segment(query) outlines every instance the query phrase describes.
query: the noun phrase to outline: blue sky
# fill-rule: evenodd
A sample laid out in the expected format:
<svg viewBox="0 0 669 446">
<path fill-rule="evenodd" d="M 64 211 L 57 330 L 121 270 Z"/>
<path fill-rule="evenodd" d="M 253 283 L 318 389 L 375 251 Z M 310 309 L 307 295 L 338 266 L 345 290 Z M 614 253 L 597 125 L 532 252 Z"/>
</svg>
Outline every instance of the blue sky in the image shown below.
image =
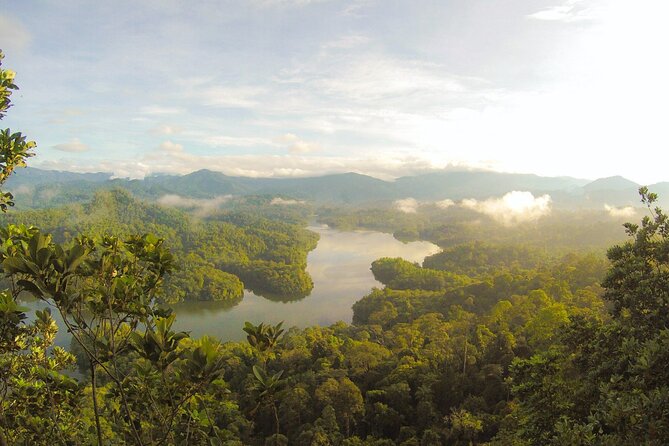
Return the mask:
<svg viewBox="0 0 669 446">
<path fill-rule="evenodd" d="M 0 1 L 0 46 L 7 55 L 3 65 L 16 71 L 20 90 L 3 125 L 22 130 L 38 142 L 38 154 L 31 165 L 64 170 L 113 172 L 116 176 L 136 178 L 159 172 L 185 173 L 205 167 L 234 175 L 269 176 L 301 176 L 353 171 L 389 178 L 447 167 L 480 167 L 506 171 L 593 178 L 619 174 L 644 184 L 668 180 L 669 142 L 666 107 L 669 100 L 667 49 L 669 36 L 665 22 L 669 7 L 663 0 L 511 0 L 500 2 L 487 0 L 395 1 L 368 0 L 126 1 Z"/>
</svg>

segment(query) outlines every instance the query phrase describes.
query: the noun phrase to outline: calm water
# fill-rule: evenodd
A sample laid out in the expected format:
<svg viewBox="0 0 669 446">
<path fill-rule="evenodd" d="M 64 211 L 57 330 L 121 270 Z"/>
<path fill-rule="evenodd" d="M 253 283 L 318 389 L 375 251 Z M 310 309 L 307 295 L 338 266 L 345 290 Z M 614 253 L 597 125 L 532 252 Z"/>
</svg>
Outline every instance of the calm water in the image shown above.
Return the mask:
<svg viewBox="0 0 669 446">
<path fill-rule="evenodd" d="M 244 340 L 243 321 L 277 323 L 283 320 L 285 326 L 329 325 L 338 321 L 350 322 L 352 317 L 351 305 L 380 283 L 375 281 L 370 270 L 371 263 L 381 257 L 401 257 L 410 261 L 421 262 L 427 256 L 440 251 L 437 246 L 428 242 L 401 243 L 388 234 L 366 231 L 342 232 L 324 227 L 317 226 L 308 228 L 321 234 L 317 248 L 308 255 L 308 270 L 314 282 L 314 288 L 311 294 L 302 300 L 290 302 L 277 302 L 255 295 L 247 290 L 242 301 L 235 305 L 211 302 L 190 302 L 174 306 L 178 317 L 174 328 L 190 332 L 197 337 L 207 334 L 225 340 Z M 69 346 L 69 338 L 62 328 L 57 340 L 58 345 Z M 31 303 L 31 308 L 41 308 L 43 304 Z"/>
</svg>

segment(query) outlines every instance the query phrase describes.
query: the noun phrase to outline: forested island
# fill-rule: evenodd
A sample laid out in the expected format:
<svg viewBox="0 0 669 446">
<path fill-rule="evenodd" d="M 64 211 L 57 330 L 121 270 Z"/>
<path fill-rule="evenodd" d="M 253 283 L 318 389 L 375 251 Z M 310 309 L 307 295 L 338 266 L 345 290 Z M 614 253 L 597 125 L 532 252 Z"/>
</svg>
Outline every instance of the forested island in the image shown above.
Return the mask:
<svg viewBox="0 0 669 446">
<path fill-rule="evenodd" d="M 657 205 L 657 196 L 646 188 L 640 189 L 644 215 L 639 224 L 602 217 L 602 211 L 575 211 L 512 225 L 466 210 L 430 208 L 426 213 L 404 212 L 387 206 L 374 209 L 343 207 L 277 207 L 275 199 L 299 201 L 288 196 L 248 195 L 225 208 L 199 215 L 148 201 L 147 196 L 116 185 L 86 195 L 82 201 L 51 207 L 11 211 L 15 197 L 6 191 L 0 197 L 3 212 L 0 255 L 5 288 L 0 295 L 0 445 L 331 445 L 335 446 L 540 445 L 663 445 L 669 437 L 669 375 L 666 366 L 669 349 L 669 219 Z M 399 239 L 433 240 L 443 250 L 418 264 L 399 258 L 379 258 L 370 267 L 380 285 L 353 306 L 352 322 L 301 328 L 251 321 L 238 328 L 246 333 L 246 342 L 227 342 L 206 336 L 198 339 L 173 328 L 176 316 L 169 305 L 184 300 L 234 300 L 242 298 L 244 287 L 283 301 L 305 297 L 313 285 L 306 271 L 307 255 L 318 243 L 317 235 L 306 229 L 310 217 L 337 227 L 377 229 L 393 233 Z M 1 184 L 34 153 L 35 144 L 18 132 L 0 132 Z M 15 85 L 12 71 L 0 69 L 0 118 L 5 117 Z M 20 303 L 26 295 L 49 303 L 49 309 L 32 312 Z M 71 351 L 53 345 L 57 330 L 66 330 L 73 338 Z M 57 312 L 64 326 L 53 320 Z"/>
<path fill-rule="evenodd" d="M 109 233 L 119 237 L 148 232 L 162 239 L 174 257 L 175 269 L 165 278 L 165 285 L 158 298 L 163 303 L 174 303 L 185 300 L 212 300 L 233 301 L 241 299 L 245 287 L 259 294 L 285 300 L 298 299 L 309 294 L 314 285 L 305 270 L 307 253 L 315 248 L 318 238 L 316 234 L 304 228 L 306 220 L 298 214 L 291 215 L 281 214 L 282 219 L 265 217 L 249 212 L 238 211 L 201 218 L 193 217 L 181 210 L 144 202 L 134 197 L 126 189 L 114 189 L 97 191 L 89 202 L 52 208 L 21 211 L 2 216 L 3 224 L 33 225 L 52 235 L 55 242 L 68 244 L 81 233 L 99 237 Z"/>
</svg>

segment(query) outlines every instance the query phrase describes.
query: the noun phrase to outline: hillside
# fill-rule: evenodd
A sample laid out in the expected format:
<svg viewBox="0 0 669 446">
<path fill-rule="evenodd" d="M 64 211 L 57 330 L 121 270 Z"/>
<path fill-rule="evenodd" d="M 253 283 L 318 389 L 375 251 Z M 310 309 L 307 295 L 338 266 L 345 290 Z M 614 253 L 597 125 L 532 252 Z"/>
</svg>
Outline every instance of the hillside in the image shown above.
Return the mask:
<svg viewBox="0 0 669 446">
<path fill-rule="evenodd" d="M 141 180 L 110 179 L 110 175 L 103 173 L 85 174 L 28 168 L 20 171 L 10 179 L 8 189 L 16 194 L 21 207 L 45 207 L 89 200 L 97 189 L 123 188 L 142 198 L 156 200 L 166 195 L 175 195 L 194 198 L 212 198 L 224 196 L 280 196 L 309 202 L 318 205 L 352 205 L 357 206 L 391 202 L 402 198 L 433 201 L 446 199 L 459 200 L 468 198 L 481 199 L 500 196 L 512 191 L 528 191 L 536 195 L 550 194 L 554 205 L 559 208 L 584 208 L 601 209 L 605 206 L 635 206 L 638 202 L 638 184 L 621 177 L 611 177 L 590 181 L 569 177 L 545 177 L 528 174 L 503 173 L 488 171 L 442 171 L 401 177 L 391 182 L 356 173 L 335 174 L 316 177 L 294 178 L 264 178 L 236 177 L 209 170 L 201 170 L 185 175 L 154 175 Z M 652 192 L 657 188 L 662 203 L 668 198 L 669 182 L 649 186 Z"/>
<path fill-rule="evenodd" d="M 0 224 L 12 223 L 38 226 L 45 232 L 53 234 L 56 242 L 69 243 L 79 234 L 98 236 L 110 234 L 125 238 L 135 234 L 151 233 L 165 239 L 165 244 L 172 252 L 179 267 L 169 278 L 165 293 L 161 299 L 165 302 L 173 303 L 184 300 L 224 300 L 235 302 L 241 300 L 244 288 L 280 300 L 293 300 L 302 298 L 309 294 L 313 286 L 311 279 L 306 270 L 306 254 L 316 247 L 318 236 L 300 226 L 251 214 L 225 214 L 206 219 L 196 218 L 183 211 L 139 200 L 125 189 L 98 190 L 88 202 L 46 209 L 27 210 L 0 215 Z"/>
</svg>

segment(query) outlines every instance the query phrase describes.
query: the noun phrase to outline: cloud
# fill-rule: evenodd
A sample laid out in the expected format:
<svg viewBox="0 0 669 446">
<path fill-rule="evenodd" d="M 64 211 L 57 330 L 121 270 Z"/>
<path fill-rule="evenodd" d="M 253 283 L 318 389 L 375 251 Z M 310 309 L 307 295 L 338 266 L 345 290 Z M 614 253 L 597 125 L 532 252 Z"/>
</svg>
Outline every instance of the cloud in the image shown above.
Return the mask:
<svg viewBox="0 0 669 446">
<path fill-rule="evenodd" d="M 566 0 L 563 4 L 552 6 L 527 16 L 528 18 L 532 19 L 548 21 L 575 22 L 594 19 L 594 10 L 584 5 L 584 0 Z"/>
<path fill-rule="evenodd" d="M 76 138 L 71 141 L 67 143 L 63 143 L 53 146 L 54 149 L 65 152 L 78 153 L 86 152 L 90 150 L 90 147 L 83 143 L 77 138 Z"/>
<path fill-rule="evenodd" d="M 233 196 L 229 195 L 224 195 L 209 199 L 201 199 L 185 197 L 173 194 L 165 194 L 156 201 L 161 205 L 188 209 L 193 209 L 195 214 L 203 217 L 211 214 L 220 208 L 222 204 L 230 200 Z"/>
<path fill-rule="evenodd" d="M 60 192 L 59 187 L 53 188 L 44 188 L 38 191 L 38 199 L 44 201 L 50 201 L 54 199 Z"/>
<path fill-rule="evenodd" d="M 170 125 L 163 124 L 156 127 L 151 130 L 151 133 L 158 135 L 174 135 L 179 133 L 183 130 L 179 127 Z"/>
<path fill-rule="evenodd" d="M 78 158 L 64 158 L 53 160 L 36 160 L 35 167 L 76 172 L 111 172 L 115 178 L 142 178 L 153 173 L 187 174 L 200 169 L 209 169 L 233 176 L 266 177 L 309 177 L 337 173 L 356 172 L 387 180 L 399 177 L 434 171 L 445 166 L 433 164 L 427 160 L 411 156 L 394 155 L 386 153 L 373 153 L 368 156 L 306 156 L 294 154 L 278 155 L 253 154 L 241 155 L 202 155 L 190 153 L 180 144 L 167 141 L 142 157 L 131 159 L 97 161 Z"/>
<path fill-rule="evenodd" d="M 271 200 L 270 204 L 273 205 L 294 205 L 305 204 L 305 201 L 301 200 L 289 199 L 285 199 L 278 197 L 276 197 Z"/>
<path fill-rule="evenodd" d="M 33 193 L 34 191 L 34 187 L 27 185 L 21 185 L 17 187 L 11 190 L 14 195 L 28 195 Z"/>
<path fill-rule="evenodd" d="M 254 111 L 262 114 L 262 118 L 255 121 L 258 125 L 290 128 L 302 132 L 336 135 L 327 145 L 329 150 L 337 147 L 349 151 L 374 150 L 370 143 L 381 148 L 403 148 L 414 153 L 431 151 L 443 158 L 445 142 L 462 132 L 450 130 L 449 125 L 457 127 L 456 120 L 461 120 L 461 110 L 467 110 L 471 116 L 481 107 L 494 101 L 497 93 L 491 84 L 479 78 L 454 75 L 445 65 L 391 55 L 362 45 L 341 51 L 338 46 L 355 45 L 365 40 L 359 36 L 348 36 L 323 45 L 318 55 L 303 60 L 279 71 L 273 78 L 272 95 L 265 95 Z M 453 145 L 462 143 L 456 140 Z"/>
<path fill-rule="evenodd" d="M 370 38 L 364 35 L 358 34 L 351 34 L 349 35 L 345 35 L 325 43 L 322 47 L 324 50 L 335 49 L 339 50 L 342 49 L 349 49 L 357 47 L 366 44 L 370 42 Z"/>
<path fill-rule="evenodd" d="M 310 143 L 302 140 L 293 134 L 287 133 L 276 139 L 279 144 L 286 145 L 289 152 L 295 154 L 300 154 L 316 152 L 322 150 L 321 146 L 315 143 Z"/>
<path fill-rule="evenodd" d="M 415 100 L 417 96 L 428 95 L 432 100 L 444 94 L 464 93 L 467 89 L 463 80 L 443 72 L 443 67 L 430 63 L 417 60 L 401 59 L 378 54 L 363 54 L 354 58 L 349 54 L 345 54 L 344 60 L 330 59 L 333 63 L 326 68 L 314 82 L 314 87 L 318 90 L 331 96 L 354 101 L 356 103 L 386 99 L 396 100 L 399 96 L 404 100 Z"/>
<path fill-rule="evenodd" d="M 430 2 L 430 7 L 411 7 L 410 2 L 349 1 L 318 5 L 308 0 L 253 0 L 218 9 L 213 2 L 152 2 L 115 4 L 116 13 L 129 19 L 105 27 L 109 7 L 103 2 L 82 28 L 69 26 L 78 9 L 74 2 L 50 3 L 28 15 L 21 2 L 7 2 L 7 12 L 20 16 L 33 36 L 34 57 L 6 61 L 19 71 L 27 106 L 14 109 L 11 117 L 49 140 L 57 136 L 32 110 L 55 108 L 64 102 L 98 111 L 72 120 L 72 128 L 88 128 L 100 140 L 113 127 L 116 141 L 97 142 L 92 133 L 76 133 L 94 146 L 97 160 L 102 146 L 119 148 L 104 152 L 117 175 L 140 175 L 149 170 L 183 172 L 197 167 L 147 162 L 141 157 L 158 142 L 138 134 L 168 120 L 189 130 L 178 137 L 189 150 L 213 154 L 218 151 L 202 145 L 200 135 L 213 135 L 211 146 L 255 147 L 252 141 L 231 138 L 271 137 L 289 132 L 323 145 L 326 156 L 323 168 L 304 160 L 276 158 L 193 158 L 198 167 L 211 162 L 223 171 L 247 171 L 257 175 L 308 175 L 347 169 L 373 174 L 396 172 L 395 166 L 374 161 L 384 147 L 404 149 L 437 165 L 448 162 L 492 160 L 500 170 L 589 177 L 623 174 L 645 184 L 666 179 L 660 162 L 650 167 L 643 157 L 627 157 L 624 147 L 640 146 L 660 160 L 668 140 L 662 109 L 667 102 L 667 59 L 662 57 L 668 30 L 665 21 L 669 1 L 643 0 L 634 3 L 611 0 L 516 2 L 483 6 L 484 1 Z M 610 3 L 611 18 L 563 29 L 560 23 L 582 19 L 589 7 Z M 0 42 L 5 45 L 30 40 L 19 38 L 6 19 L 0 25 Z M 612 147 L 605 163 L 587 147 Z M 81 87 L 106 83 L 108 93 L 100 94 Z M 100 163 L 92 157 L 76 164 L 80 169 Z M 143 33 L 133 24 L 145 20 L 152 32 Z M 41 159 L 57 165 L 56 155 L 46 153 Z M 291 154 L 310 151 L 297 144 Z M 369 14 L 369 21 L 345 15 Z M 148 119 L 143 124 L 127 121 L 134 118 Z M 187 132 L 202 130 L 196 139 Z M 484 7 L 490 14 L 475 14 Z M 372 162 L 356 165 L 351 160 Z"/>
<path fill-rule="evenodd" d="M 158 151 L 167 154 L 175 156 L 182 156 L 184 153 L 184 149 L 182 145 L 177 143 L 173 143 L 172 141 L 165 141 L 159 145 Z"/>
<path fill-rule="evenodd" d="M 512 191 L 499 198 L 491 198 L 486 200 L 466 199 L 461 201 L 461 206 L 488 215 L 503 224 L 508 225 L 518 222 L 523 222 L 535 220 L 551 213 L 551 198 L 548 194 L 536 198 L 531 192 L 523 191 Z"/>
<path fill-rule="evenodd" d="M 435 202 L 435 206 L 442 209 L 446 209 L 455 205 L 455 203 L 453 200 L 449 199 L 445 199 L 440 201 Z"/>
<path fill-rule="evenodd" d="M 361 12 L 363 9 L 373 4 L 375 0 L 353 0 L 349 1 L 343 11 L 343 14 L 346 15 L 359 18 L 365 16 Z"/>
<path fill-rule="evenodd" d="M 24 26 L 20 20 L 15 17 L 3 14 L 0 14 L 0 42 L 2 42 L 2 50 L 6 53 L 22 52 L 29 46 L 32 40 L 32 36 L 28 29 Z"/>
<path fill-rule="evenodd" d="M 218 135 L 212 135 L 210 136 L 206 136 L 201 139 L 205 144 L 213 146 L 222 146 L 245 147 L 268 146 L 276 145 L 271 140 L 263 138 L 253 137 L 241 137 Z"/>
<path fill-rule="evenodd" d="M 182 112 L 181 108 L 176 107 L 172 107 L 158 106 L 155 105 L 151 106 L 145 106 L 140 109 L 140 113 L 147 115 L 165 115 L 178 114 Z"/>
<path fill-rule="evenodd" d="M 631 206 L 623 207 L 616 207 L 605 204 L 604 207 L 611 217 L 618 218 L 627 218 L 632 217 L 636 214 L 636 210 Z"/>
<path fill-rule="evenodd" d="M 299 7 L 331 1 L 332 0 L 251 0 L 256 5 L 262 7 Z"/>
<path fill-rule="evenodd" d="M 398 210 L 405 213 L 416 213 L 419 205 L 418 201 L 416 199 L 409 197 L 410 198 L 400 199 L 393 202 L 393 206 Z"/>
<path fill-rule="evenodd" d="M 234 108 L 252 108 L 259 104 L 259 96 L 266 92 L 266 88 L 251 86 L 212 86 L 204 89 L 196 93 L 200 100 L 205 105 L 210 106 Z"/>
</svg>

